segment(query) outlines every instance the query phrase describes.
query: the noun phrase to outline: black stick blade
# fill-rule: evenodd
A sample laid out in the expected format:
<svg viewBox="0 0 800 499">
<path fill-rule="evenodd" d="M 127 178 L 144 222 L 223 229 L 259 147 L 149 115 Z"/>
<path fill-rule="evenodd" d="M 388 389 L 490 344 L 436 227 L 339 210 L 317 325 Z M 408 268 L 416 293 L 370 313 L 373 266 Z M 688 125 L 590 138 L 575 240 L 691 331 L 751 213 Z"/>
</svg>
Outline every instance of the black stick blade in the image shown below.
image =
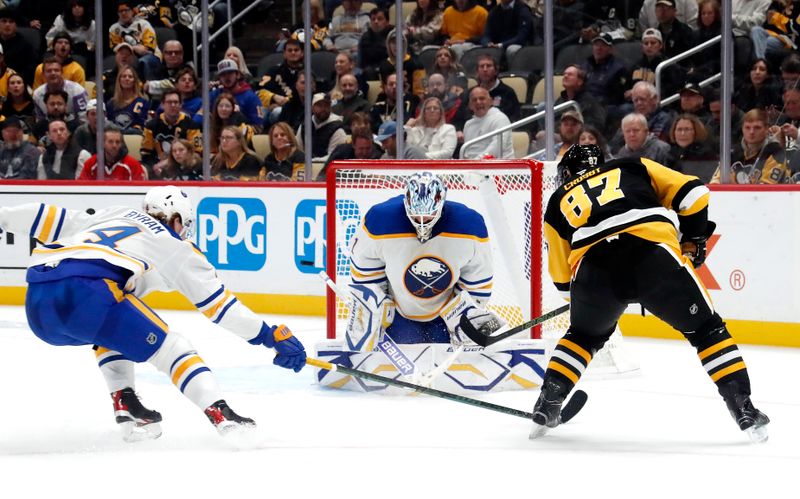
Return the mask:
<svg viewBox="0 0 800 499">
<path fill-rule="evenodd" d="M 586 403 L 588 399 L 588 394 L 582 390 L 576 390 L 563 408 L 560 413 L 560 419 L 561 423 L 567 423 L 579 413 Z"/>
</svg>

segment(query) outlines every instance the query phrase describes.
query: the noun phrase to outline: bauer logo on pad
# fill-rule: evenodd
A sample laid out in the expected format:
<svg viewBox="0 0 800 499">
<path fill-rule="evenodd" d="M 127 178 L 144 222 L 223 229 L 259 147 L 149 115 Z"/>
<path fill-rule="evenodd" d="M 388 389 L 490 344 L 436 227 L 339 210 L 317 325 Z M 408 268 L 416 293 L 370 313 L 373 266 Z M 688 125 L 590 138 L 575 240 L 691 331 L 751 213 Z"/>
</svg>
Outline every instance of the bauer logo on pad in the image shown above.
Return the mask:
<svg viewBox="0 0 800 499">
<path fill-rule="evenodd" d="M 253 271 L 261 269 L 266 262 L 267 211 L 263 201 L 253 198 L 204 198 L 199 202 L 197 210 L 197 238 L 198 246 L 216 268 L 227 270 L 246 270 Z"/>
<path fill-rule="evenodd" d="M 326 204 L 324 200 L 304 200 L 297 204 L 295 215 L 295 265 L 300 272 L 318 274 L 321 270 L 325 270 L 326 213 Z"/>
</svg>

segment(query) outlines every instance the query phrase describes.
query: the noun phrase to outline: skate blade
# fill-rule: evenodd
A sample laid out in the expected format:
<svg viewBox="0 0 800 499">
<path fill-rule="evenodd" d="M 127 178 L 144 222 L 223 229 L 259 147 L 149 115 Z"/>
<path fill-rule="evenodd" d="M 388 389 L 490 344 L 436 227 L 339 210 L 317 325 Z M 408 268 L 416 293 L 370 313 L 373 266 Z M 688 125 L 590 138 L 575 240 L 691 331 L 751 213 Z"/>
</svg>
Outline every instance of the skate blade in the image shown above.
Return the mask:
<svg viewBox="0 0 800 499">
<path fill-rule="evenodd" d="M 550 428 L 544 425 L 540 425 L 533 422 L 533 426 L 529 435 L 529 439 L 533 440 L 541 437 L 545 435 L 550 429 Z"/>
<path fill-rule="evenodd" d="M 149 440 L 154 440 L 158 438 L 163 434 L 159 423 L 153 423 L 145 425 L 138 425 L 132 421 L 127 421 L 119 424 L 123 440 L 128 443 L 132 443 Z"/>
<path fill-rule="evenodd" d="M 247 449 L 256 447 L 261 444 L 256 438 L 256 425 L 248 425 L 234 424 L 232 425 L 228 425 L 224 428 L 218 428 L 219 433 L 228 444 L 238 449 Z"/>
<path fill-rule="evenodd" d="M 767 425 L 754 426 L 746 429 L 745 431 L 752 442 L 758 444 L 762 444 L 768 442 L 768 436 Z"/>
</svg>

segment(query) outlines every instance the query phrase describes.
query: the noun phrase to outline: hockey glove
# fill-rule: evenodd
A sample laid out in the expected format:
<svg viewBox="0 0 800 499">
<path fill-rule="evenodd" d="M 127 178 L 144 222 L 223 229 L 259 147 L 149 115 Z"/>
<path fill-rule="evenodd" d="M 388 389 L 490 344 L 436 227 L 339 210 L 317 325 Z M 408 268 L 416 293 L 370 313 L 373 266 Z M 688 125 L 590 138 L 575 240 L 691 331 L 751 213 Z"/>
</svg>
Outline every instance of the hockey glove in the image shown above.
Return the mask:
<svg viewBox="0 0 800 499">
<path fill-rule="evenodd" d="M 356 351 L 370 351 L 381 341 L 384 330 L 393 322 L 395 310 L 395 303 L 378 285 L 349 284 L 348 288 L 353 298 L 351 304 L 345 337 L 347 348 Z"/>
<path fill-rule="evenodd" d="M 708 221 L 706 225 L 706 233 L 699 236 L 683 237 L 681 241 L 681 250 L 684 255 L 692 261 L 694 267 L 697 268 L 704 264 L 707 254 L 707 250 L 706 245 L 707 241 L 713 233 L 717 225 L 712 221 Z"/>
<path fill-rule="evenodd" d="M 270 348 L 274 348 L 277 354 L 272 362 L 276 365 L 298 372 L 306 365 L 306 353 L 302 344 L 291 332 L 288 327 L 284 325 L 274 326 L 269 326 L 264 322 L 260 333 L 257 337 L 249 341 L 252 344 L 262 344 Z"/>
<path fill-rule="evenodd" d="M 504 320 L 492 312 L 483 308 L 479 304 L 478 305 L 467 291 L 462 291 L 453 297 L 443 308 L 440 316 L 445 322 L 451 335 L 451 344 L 455 347 L 466 344 L 474 344 L 461 329 L 460 322 L 462 316 L 466 316 L 476 329 L 487 334 L 495 331 L 506 324 Z"/>
</svg>

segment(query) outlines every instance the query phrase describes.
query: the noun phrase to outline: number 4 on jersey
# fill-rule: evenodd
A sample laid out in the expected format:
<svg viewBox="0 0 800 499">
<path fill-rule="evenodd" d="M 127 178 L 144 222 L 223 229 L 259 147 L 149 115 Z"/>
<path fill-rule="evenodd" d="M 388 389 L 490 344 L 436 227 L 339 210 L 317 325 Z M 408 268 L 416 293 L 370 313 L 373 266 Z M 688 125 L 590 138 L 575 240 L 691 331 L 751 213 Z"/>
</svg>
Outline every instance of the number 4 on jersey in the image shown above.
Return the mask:
<svg viewBox="0 0 800 499">
<path fill-rule="evenodd" d="M 140 229 L 136 227 L 126 226 L 119 226 L 117 227 L 110 227 L 91 231 L 89 232 L 97 236 L 98 240 L 87 239 L 83 241 L 86 243 L 90 243 L 108 246 L 112 248 L 116 247 L 117 242 L 134 235 L 140 232 Z"/>
<path fill-rule="evenodd" d="M 580 183 L 570 191 L 568 195 L 564 196 L 560 203 L 561 211 L 572 227 L 578 228 L 584 225 L 590 216 L 592 207 L 593 199 L 601 206 L 613 201 L 624 197 L 624 193 L 619 189 L 621 172 L 620 168 L 612 170 L 590 178 L 585 183 Z M 596 196 L 596 188 L 603 186 L 602 190 Z"/>
</svg>

